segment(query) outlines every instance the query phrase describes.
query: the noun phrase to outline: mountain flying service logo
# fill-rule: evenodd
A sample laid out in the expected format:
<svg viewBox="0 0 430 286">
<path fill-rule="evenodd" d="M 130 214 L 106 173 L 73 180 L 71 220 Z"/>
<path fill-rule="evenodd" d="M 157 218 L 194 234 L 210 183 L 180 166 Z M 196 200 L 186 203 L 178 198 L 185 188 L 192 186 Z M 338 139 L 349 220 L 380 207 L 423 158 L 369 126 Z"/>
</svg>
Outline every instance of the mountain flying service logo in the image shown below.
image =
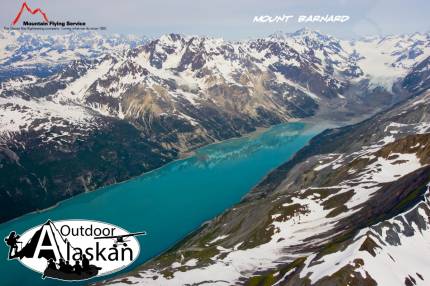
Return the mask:
<svg viewBox="0 0 430 286">
<path fill-rule="evenodd" d="M 24 11 L 28 11 L 30 14 L 34 15 L 38 13 L 41 15 L 46 23 L 49 23 L 47 15 L 39 8 L 32 10 L 28 5 L 26 2 L 24 2 L 21 7 L 21 8 L 18 13 L 14 19 L 12 23 L 12 25 L 16 25 L 16 24 L 19 20 L 20 19 L 22 14 Z"/>
<path fill-rule="evenodd" d="M 123 229 L 107 223 L 87 220 L 70 220 L 54 221 L 48 220 L 43 224 L 32 228 L 20 235 L 13 231 L 4 239 L 6 244 L 9 248 L 8 259 L 13 260 L 17 259 L 25 266 L 42 274 L 43 280 L 47 277 L 55 279 L 70 281 L 83 280 L 116 272 L 130 265 L 139 256 L 140 246 L 135 236 L 146 235 L 146 232 L 140 232 L 130 233 Z"/>
<path fill-rule="evenodd" d="M 86 22 L 80 21 L 68 21 L 60 20 L 62 21 L 54 20 L 49 20 L 46 12 L 40 8 L 32 8 L 26 3 L 28 2 L 23 2 L 17 14 L 13 20 L 12 23 L 11 29 L 28 28 L 34 28 L 40 30 L 53 30 L 64 29 L 71 30 L 69 29 L 80 30 L 94 30 L 105 29 L 105 27 L 87 27 Z M 29 18 L 24 16 L 24 14 L 31 14 L 33 21 L 25 20 L 21 20 L 21 25 L 17 25 L 20 20 L 24 18 Z"/>
</svg>

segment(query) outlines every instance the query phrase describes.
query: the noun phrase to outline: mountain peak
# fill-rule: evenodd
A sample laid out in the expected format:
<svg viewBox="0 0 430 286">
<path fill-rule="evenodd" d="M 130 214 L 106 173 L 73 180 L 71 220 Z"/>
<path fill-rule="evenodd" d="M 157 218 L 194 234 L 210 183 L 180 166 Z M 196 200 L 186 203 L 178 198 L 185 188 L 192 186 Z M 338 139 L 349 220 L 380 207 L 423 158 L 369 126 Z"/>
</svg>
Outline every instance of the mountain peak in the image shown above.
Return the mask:
<svg viewBox="0 0 430 286">
<path fill-rule="evenodd" d="M 288 38 L 301 38 L 299 39 L 305 38 L 313 40 L 321 40 L 325 41 L 329 39 L 333 39 L 333 37 L 329 35 L 324 34 L 319 31 L 310 29 L 308 28 L 303 28 L 301 29 L 291 33 L 286 32 L 282 31 L 277 31 L 269 36 L 268 38 L 273 39 L 280 40 L 284 40 Z"/>
<path fill-rule="evenodd" d="M 160 42 L 165 43 L 174 42 L 178 41 L 182 39 L 184 39 L 185 36 L 181 34 L 174 33 L 171 33 L 167 34 L 163 34 L 159 39 Z"/>
<path fill-rule="evenodd" d="M 316 38 L 324 37 L 328 37 L 327 35 L 323 34 L 319 31 L 310 29 L 305 27 L 305 28 L 300 29 L 295 32 L 289 34 L 290 36 L 295 37 L 318 37 Z"/>
</svg>

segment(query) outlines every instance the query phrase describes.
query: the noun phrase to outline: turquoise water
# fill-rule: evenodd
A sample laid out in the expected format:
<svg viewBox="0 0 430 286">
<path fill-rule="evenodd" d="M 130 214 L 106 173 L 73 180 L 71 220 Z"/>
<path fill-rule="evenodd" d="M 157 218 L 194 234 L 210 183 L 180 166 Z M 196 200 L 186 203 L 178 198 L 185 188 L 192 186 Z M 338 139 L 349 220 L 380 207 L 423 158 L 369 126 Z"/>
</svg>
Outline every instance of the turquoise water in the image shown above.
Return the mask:
<svg viewBox="0 0 430 286">
<path fill-rule="evenodd" d="M 148 232 L 147 236 L 139 237 L 141 248 L 140 256 L 135 263 L 122 272 L 127 271 L 168 249 L 202 224 L 236 203 L 271 170 L 285 161 L 308 142 L 319 130 L 313 126 L 295 122 L 276 126 L 264 132 L 207 146 L 196 151 L 196 154 L 186 159 L 175 161 L 159 169 L 123 183 L 101 189 L 95 192 L 83 194 L 61 203 L 59 206 L 43 212 L 30 214 L 10 222 L 0 225 L 0 236 L 4 237 L 14 230 L 20 233 L 31 227 L 45 222 L 48 218 L 53 220 L 68 219 L 86 219 L 99 220 L 117 225 L 131 232 L 144 230 Z M 7 248 L 4 243 L 0 250 L 0 285 L 77 285 L 89 283 L 64 282 L 48 279 L 42 280 L 39 274 L 27 269 L 17 261 L 7 261 Z"/>
</svg>

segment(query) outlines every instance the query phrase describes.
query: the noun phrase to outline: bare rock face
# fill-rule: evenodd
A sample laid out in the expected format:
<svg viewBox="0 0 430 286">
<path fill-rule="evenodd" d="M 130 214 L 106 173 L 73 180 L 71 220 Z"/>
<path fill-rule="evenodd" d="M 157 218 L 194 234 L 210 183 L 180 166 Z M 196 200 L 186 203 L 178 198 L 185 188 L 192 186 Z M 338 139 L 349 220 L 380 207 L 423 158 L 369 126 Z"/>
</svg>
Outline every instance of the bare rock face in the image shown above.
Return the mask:
<svg viewBox="0 0 430 286">
<path fill-rule="evenodd" d="M 132 273 L 99 284 L 120 285 L 130 283 L 139 283 L 143 285 L 176 285 L 179 281 L 183 284 L 246 285 L 425 285 L 429 279 L 426 270 L 430 261 L 430 249 L 428 243 L 430 231 L 430 93 L 425 87 L 426 74 L 423 70 L 423 65 L 428 65 L 426 60 L 420 63 L 404 78 L 403 85 L 412 92 L 417 92 L 414 96 L 358 124 L 327 130 L 316 137 L 290 160 L 272 172 L 237 205 L 203 226 L 200 230 L 180 243 L 173 249 L 140 267 Z"/>
<path fill-rule="evenodd" d="M 108 39 L 96 34 L 86 35 L 66 35 L 55 37 L 16 33 L 1 32 L 0 39 L 6 48 L 0 59 L 0 175 L 0 196 L 5 207 L 14 205 L 6 217 L 0 217 L 1 222 L 33 210 L 48 207 L 58 201 L 79 193 L 124 180 L 160 166 L 184 153 L 209 143 L 233 137 L 296 118 L 315 116 L 324 119 L 347 120 L 384 109 L 426 88 L 425 80 L 419 88 L 417 83 L 427 75 L 425 59 L 428 55 L 428 35 L 415 35 L 364 41 L 346 42 L 315 32 L 303 30 L 292 34 L 274 35 L 265 38 L 240 42 L 230 42 L 218 39 L 170 34 L 155 40 L 117 37 Z M 381 57 L 389 50 L 391 55 L 378 62 L 384 74 L 377 74 L 368 66 L 372 59 L 369 50 L 381 52 Z M 67 163 L 71 168 L 57 168 Z M 414 73 L 403 79 L 413 69 Z M 415 53 L 407 53 L 411 47 Z"/>
</svg>

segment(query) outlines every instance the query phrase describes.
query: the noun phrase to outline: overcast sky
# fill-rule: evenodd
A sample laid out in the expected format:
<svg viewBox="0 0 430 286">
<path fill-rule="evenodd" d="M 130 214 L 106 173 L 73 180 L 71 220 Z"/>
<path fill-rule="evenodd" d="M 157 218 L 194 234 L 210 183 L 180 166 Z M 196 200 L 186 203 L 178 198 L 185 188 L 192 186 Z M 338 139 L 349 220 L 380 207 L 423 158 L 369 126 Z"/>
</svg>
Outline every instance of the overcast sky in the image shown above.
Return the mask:
<svg viewBox="0 0 430 286">
<path fill-rule="evenodd" d="M 353 38 L 369 35 L 380 35 L 422 32 L 430 31 L 430 23 L 428 13 L 430 6 L 430 0 L 246 0 L 66 0 L 26 0 L 31 8 L 41 8 L 48 16 L 49 20 L 60 21 L 85 21 L 88 26 L 106 26 L 108 32 L 115 33 L 144 35 L 155 38 L 161 34 L 174 32 L 186 34 L 214 36 L 229 39 L 240 39 L 251 38 L 268 35 L 276 31 L 284 31 L 291 32 L 305 27 L 343 38 Z M 325 14 L 344 15 L 350 16 L 350 20 L 344 23 L 315 23 L 311 24 L 297 23 L 297 16 L 302 15 L 327 15 Z M 2 26 L 10 26 L 23 1 L 17 0 L 1 0 L 0 19 Z M 254 16 L 261 15 L 294 15 L 296 18 L 286 23 L 271 24 L 253 23 Z M 40 16 L 27 16 L 22 19 L 35 21 L 42 20 Z"/>
</svg>

